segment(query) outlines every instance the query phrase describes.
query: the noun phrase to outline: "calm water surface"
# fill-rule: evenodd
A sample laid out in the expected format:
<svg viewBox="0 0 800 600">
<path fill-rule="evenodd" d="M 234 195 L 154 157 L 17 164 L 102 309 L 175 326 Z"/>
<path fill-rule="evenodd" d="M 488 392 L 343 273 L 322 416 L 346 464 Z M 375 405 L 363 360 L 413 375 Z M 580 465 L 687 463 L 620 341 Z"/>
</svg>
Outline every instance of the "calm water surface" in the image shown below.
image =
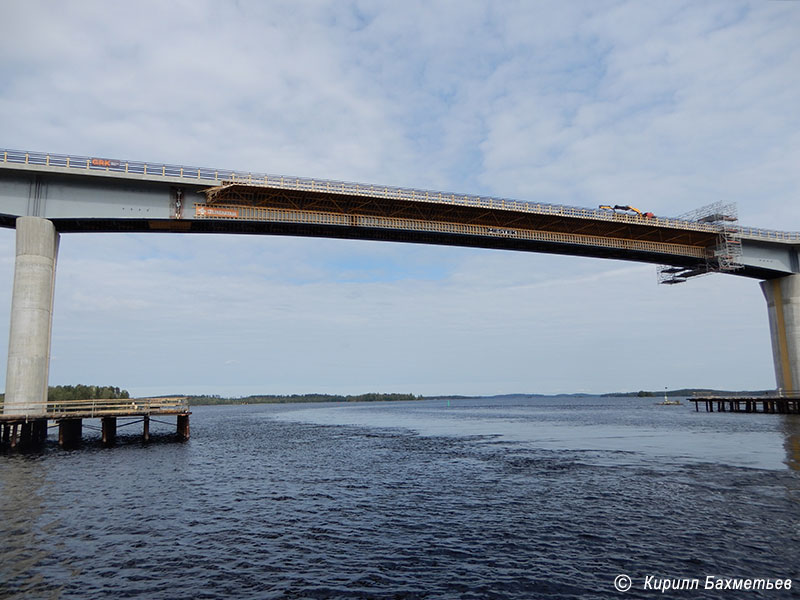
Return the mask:
<svg viewBox="0 0 800 600">
<path fill-rule="evenodd" d="M 138 426 L 122 429 L 118 448 L 101 449 L 96 434 L 78 451 L 61 451 L 52 444 L 39 454 L 0 456 L 0 598 L 140 599 L 313 598 L 736 598 L 743 593 L 696 590 L 668 594 L 642 589 L 645 578 L 747 577 L 793 579 L 792 591 L 764 591 L 747 597 L 800 597 L 800 420 L 796 416 L 695 413 L 693 406 L 657 406 L 651 399 L 505 399 L 398 403 L 197 407 L 192 417 L 192 439 L 186 443 L 156 442 L 146 446 L 137 441 Z M 629 574 L 634 588 L 623 595 L 614 589 L 614 577 Z M 161 429 L 166 439 L 175 425 Z"/>
</svg>

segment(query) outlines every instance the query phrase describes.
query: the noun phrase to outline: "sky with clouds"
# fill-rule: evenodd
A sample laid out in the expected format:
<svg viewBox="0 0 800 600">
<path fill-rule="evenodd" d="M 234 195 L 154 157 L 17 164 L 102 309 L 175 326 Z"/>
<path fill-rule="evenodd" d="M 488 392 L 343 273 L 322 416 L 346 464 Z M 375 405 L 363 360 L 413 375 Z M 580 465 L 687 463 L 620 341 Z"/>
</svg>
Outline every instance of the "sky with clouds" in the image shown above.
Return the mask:
<svg viewBox="0 0 800 600">
<path fill-rule="evenodd" d="M 736 202 L 743 225 L 800 230 L 800 2 L 723 0 L 702 2 L 574 1 L 222 1 L 126 2 L 3 0 L 0 4 L 0 147 L 267 172 L 479 194 L 590 207 L 605 203 L 629 204 L 665 216 L 675 216 L 711 202 Z M 658 286 L 654 266 L 595 259 L 415 245 L 282 237 L 74 234 L 61 237 L 50 384 L 90 383 L 120 385 L 139 395 L 170 393 L 248 394 L 402 392 L 421 394 L 461 394 L 599 392 L 689 386 L 760 389 L 775 387 L 765 304 L 756 281 L 714 274 L 677 286 Z M 14 256 L 14 230 L 0 230 L 0 314 L 9 315 Z M 0 317 L 0 339 L 8 339 L 8 320 Z"/>
</svg>

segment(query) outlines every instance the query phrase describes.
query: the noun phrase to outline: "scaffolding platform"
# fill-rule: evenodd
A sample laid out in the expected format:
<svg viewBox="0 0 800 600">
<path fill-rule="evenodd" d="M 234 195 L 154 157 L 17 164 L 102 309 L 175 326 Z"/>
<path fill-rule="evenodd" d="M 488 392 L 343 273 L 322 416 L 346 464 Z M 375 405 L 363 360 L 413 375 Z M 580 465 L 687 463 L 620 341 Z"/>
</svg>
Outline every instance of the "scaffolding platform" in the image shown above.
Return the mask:
<svg viewBox="0 0 800 600">
<path fill-rule="evenodd" d="M 691 267 L 671 265 L 663 265 L 658 267 L 657 271 L 659 283 L 669 285 L 682 283 L 693 277 L 716 272 L 726 273 L 739 270 L 744 267 L 742 261 L 741 228 L 738 221 L 738 211 L 735 203 L 727 203 L 717 202 L 702 207 L 678 217 L 685 221 L 712 226 L 717 231 L 717 242 L 713 249 L 703 262 Z"/>
</svg>

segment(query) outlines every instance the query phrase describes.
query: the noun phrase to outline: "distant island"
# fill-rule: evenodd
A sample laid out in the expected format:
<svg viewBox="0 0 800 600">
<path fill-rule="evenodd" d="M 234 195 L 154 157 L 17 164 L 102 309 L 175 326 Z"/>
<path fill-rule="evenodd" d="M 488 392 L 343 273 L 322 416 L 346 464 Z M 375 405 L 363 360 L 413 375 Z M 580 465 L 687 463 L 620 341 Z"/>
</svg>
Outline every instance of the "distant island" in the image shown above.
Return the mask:
<svg viewBox="0 0 800 600">
<path fill-rule="evenodd" d="M 688 397 L 701 395 L 706 396 L 719 396 L 736 397 L 738 396 L 749 397 L 771 395 L 775 393 L 775 390 L 740 390 L 736 391 L 708 389 L 704 388 L 687 388 L 683 389 L 655 391 L 621 392 L 600 394 L 604 397 L 661 397 L 665 396 L 672 397 Z"/>
<path fill-rule="evenodd" d="M 651 391 L 645 390 L 596 394 L 582 393 L 560 394 L 535 394 L 527 393 L 472 396 L 464 395 L 444 395 L 428 396 L 398 393 L 369 393 L 357 395 L 311 394 L 269 395 L 254 395 L 243 397 L 225 397 L 218 395 L 196 395 L 166 394 L 157 397 L 187 397 L 190 405 L 271 404 L 296 403 L 345 402 L 371 402 L 474 399 L 549 398 L 567 397 L 571 398 L 592 397 L 634 397 L 649 398 L 666 396 L 671 397 L 689 397 L 699 395 L 709 395 L 735 397 L 740 396 L 763 396 L 775 394 L 775 390 L 736 391 L 701 388 L 685 388 L 674 390 Z M 99 399 L 122 399 L 131 397 L 128 391 L 115 386 L 79 385 L 49 386 L 48 401 L 53 402 L 72 400 Z M 0 409 L 4 401 L 4 394 L 0 394 Z"/>
</svg>

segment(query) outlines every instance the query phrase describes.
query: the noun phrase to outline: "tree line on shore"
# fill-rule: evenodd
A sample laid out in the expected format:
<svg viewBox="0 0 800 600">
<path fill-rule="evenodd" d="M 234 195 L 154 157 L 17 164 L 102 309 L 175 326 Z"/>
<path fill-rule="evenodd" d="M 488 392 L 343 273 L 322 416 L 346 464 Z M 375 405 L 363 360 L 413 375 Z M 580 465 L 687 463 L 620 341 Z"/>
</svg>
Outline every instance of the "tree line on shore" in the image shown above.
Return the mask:
<svg viewBox="0 0 800 600">
<path fill-rule="evenodd" d="M 422 399 L 422 396 L 416 396 L 412 394 L 380 393 L 369 393 L 358 395 L 304 394 L 280 395 L 254 395 L 246 397 L 224 397 L 217 395 L 188 396 L 190 404 L 197 405 L 245 404 L 270 403 L 329 402 L 365 402 L 388 401 L 409 401 Z M 74 400 L 113 399 L 124 399 L 131 398 L 128 391 L 115 386 L 78 385 L 54 385 L 48 388 L 48 402 L 60 402 Z M 4 394 L 0 393 L 0 403 L 4 402 Z"/>
<path fill-rule="evenodd" d="M 369 393 L 358 395 L 303 394 L 283 395 L 255 395 L 237 398 L 222 397 L 218 395 L 189 396 L 189 405 L 251 404 L 278 403 L 327 402 L 365 402 L 388 401 L 410 401 L 422 399 L 422 397 L 411 394 L 381 393 Z"/>
<path fill-rule="evenodd" d="M 350 402 L 406 401 L 448 398 L 471 398 L 467 396 L 440 396 L 426 397 L 421 395 L 390 393 L 368 393 L 357 395 L 314 394 L 270 395 L 253 395 L 245 397 L 223 397 L 219 395 L 204 395 L 188 396 L 190 405 L 256 404 L 273 403 Z M 78 385 L 54 385 L 48 388 L 48 402 L 60 402 L 74 400 L 109 399 L 124 399 L 131 398 L 128 391 L 115 386 Z M 748 391 L 724 391 L 694 388 L 674 390 L 606 393 L 601 395 L 606 397 L 635 396 L 645 398 L 665 395 L 685 397 L 701 393 L 707 394 L 737 396 L 741 395 L 750 396 L 768 395 L 775 392 L 770 390 Z M 540 394 L 515 394 L 486 397 L 497 398 L 517 396 L 532 397 L 547 397 Z M 4 402 L 4 394 L 0 392 L 0 405 Z M 591 394 L 572 394 L 571 396 L 588 396 Z"/>
<path fill-rule="evenodd" d="M 107 386 L 85 385 L 80 384 L 76 385 L 66 385 L 50 386 L 48 389 L 48 402 L 60 402 L 72 400 L 115 399 L 126 399 L 130 397 L 128 391 L 115 386 Z M 4 402 L 5 394 L 0 394 L 0 402 Z"/>
</svg>

